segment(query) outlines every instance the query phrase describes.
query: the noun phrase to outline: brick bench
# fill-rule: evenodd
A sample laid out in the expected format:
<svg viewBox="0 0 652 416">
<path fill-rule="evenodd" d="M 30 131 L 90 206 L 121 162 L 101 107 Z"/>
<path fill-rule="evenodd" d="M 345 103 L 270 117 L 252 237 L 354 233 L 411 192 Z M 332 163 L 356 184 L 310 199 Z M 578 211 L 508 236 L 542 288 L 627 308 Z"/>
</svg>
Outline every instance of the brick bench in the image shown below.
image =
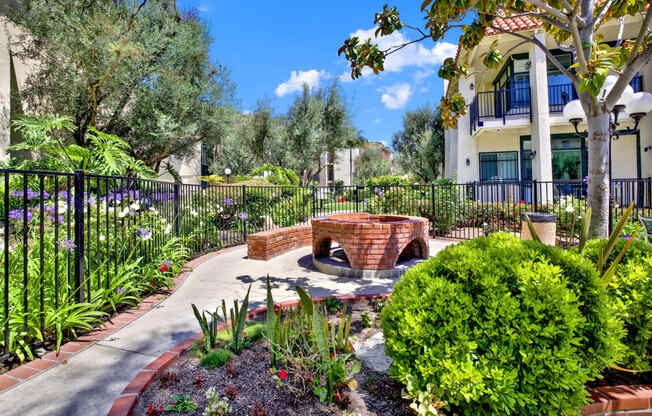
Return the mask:
<svg viewBox="0 0 652 416">
<path fill-rule="evenodd" d="M 292 250 L 298 248 L 312 245 L 312 227 L 309 225 L 295 226 L 282 228 L 275 230 L 262 232 L 251 235 L 247 237 L 248 251 L 248 258 L 255 260 L 262 260 L 266 261 Z"/>
</svg>

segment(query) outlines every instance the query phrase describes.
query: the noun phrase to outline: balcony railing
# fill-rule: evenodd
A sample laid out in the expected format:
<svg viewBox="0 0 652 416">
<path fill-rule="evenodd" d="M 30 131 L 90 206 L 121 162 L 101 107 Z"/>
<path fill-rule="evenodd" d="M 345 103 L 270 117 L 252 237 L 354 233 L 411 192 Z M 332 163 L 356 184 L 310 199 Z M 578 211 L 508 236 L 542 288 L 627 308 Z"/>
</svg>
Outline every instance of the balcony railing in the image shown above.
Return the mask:
<svg viewBox="0 0 652 416">
<path fill-rule="evenodd" d="M 569 84 L 553 85 L 548 86 L 548 96 L 550 113 L 562 113 L 565 105 L 570 101 L 578 98 L 577 92 L 572 84 L 568 83 Z M 641 75 L 637 74 L 631 81 L 630 84 L 635 92 L 639 92 L 643 90 L 643 80 Z"/>
<path fill-rule="evenodd" d="M 531 100 L 530 87 L 519 87 L 510 89 L 482 92 L 478 92 L 471 105 L 470 110 L 471 132 L 473 133 L 478 127 L 482 127 L 485 121 L 494 120 L 501 120 L 504 125 L 508 119 L 516 117 L 529 116 L 531 120 Z"/>
<path fill-rule="evenodd" d="M 525 116 L 529 116 L 531 121 L 531 99 L 530 86 L 509 89 L 483 92 L 478 92 L 470 107 L 470 125 L 471 133 L 475 132 L 479 127 L 483 127 L 485 121 L 494 120 L 502 120 L 503 125 L 511 118 Z M 562 113 L 565 105 L 570 101 L 579 98 L 572 83 L 548 86 L 549 113 Z M 637 73 L 630 83 L 635 93 L 643 90 L 643 77 Z"/>
</svg>

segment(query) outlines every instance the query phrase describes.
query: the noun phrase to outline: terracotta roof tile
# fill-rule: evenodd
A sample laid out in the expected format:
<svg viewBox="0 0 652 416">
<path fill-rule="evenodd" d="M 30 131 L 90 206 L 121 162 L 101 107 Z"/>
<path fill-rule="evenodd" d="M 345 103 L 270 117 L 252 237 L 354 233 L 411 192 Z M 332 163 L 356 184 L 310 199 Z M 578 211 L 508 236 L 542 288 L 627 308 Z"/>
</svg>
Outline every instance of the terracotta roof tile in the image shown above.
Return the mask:
<svg viewBox="0 0 652 416">
<path fill-rule="evenodd" d="M 518 17 L 496 17 L 494 20 L 494 25 L 505 31 L 511 32 L 515 32 L 533 29 L 543 26 L 540 22 L 528 16 L 520 16 Z M 492 28 L 486 28 L 486 34 L 490 36 L 500 34 L 501 32 Z"/>
</svg>

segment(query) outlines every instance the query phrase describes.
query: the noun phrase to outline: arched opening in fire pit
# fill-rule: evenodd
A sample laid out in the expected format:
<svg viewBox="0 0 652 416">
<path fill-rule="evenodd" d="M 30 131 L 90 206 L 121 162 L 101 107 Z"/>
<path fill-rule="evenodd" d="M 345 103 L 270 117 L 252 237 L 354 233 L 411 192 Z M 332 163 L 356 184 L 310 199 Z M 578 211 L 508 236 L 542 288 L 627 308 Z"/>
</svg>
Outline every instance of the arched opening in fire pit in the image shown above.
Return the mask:
<svg viewBox="0 0 652 416">
<path fill-rule="evenodd" d="M 427 243 L 421 238 L 416 238 L 406 245 L 399 256 L 396 264 L 416 258 L 423 259 L 427 259 L 428 254 L 428 250 Z"/>
</svg>

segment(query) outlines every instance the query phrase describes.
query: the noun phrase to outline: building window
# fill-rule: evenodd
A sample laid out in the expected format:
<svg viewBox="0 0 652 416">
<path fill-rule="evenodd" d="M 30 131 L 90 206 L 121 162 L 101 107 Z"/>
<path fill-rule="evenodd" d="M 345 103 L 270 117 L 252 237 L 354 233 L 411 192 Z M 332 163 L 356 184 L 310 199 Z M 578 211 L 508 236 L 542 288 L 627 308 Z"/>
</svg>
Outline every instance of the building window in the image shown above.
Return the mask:
<svg viewBox="0 0 652 416">
<path fill-rule="evenodd" d="M 480 153 L 480 177 L 481 181 L 518 180 L 518 152 L 493 152 L 489 153 Z"/>
</svg>

